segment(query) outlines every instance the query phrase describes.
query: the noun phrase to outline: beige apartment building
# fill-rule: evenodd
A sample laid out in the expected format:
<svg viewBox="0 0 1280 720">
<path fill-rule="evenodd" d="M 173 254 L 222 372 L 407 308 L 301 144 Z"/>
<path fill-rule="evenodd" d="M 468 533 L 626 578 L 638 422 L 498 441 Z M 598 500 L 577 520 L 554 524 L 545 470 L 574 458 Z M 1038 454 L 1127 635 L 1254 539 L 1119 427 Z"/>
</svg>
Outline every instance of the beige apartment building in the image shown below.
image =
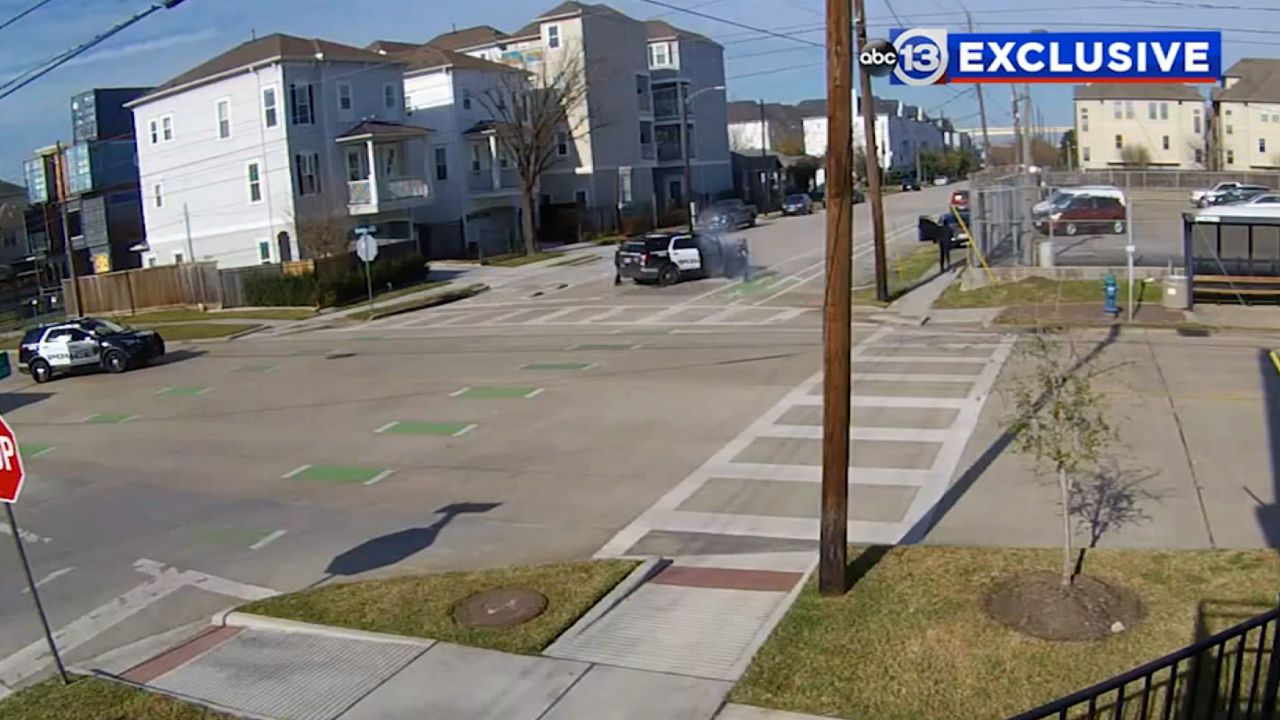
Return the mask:
<svg viewBox="0 0 1280 720">
<path fill-rule="evenodd" d="M 1235 63 L 1224 74 L 1223 87 L 1214 89 L 1211 95 L 1215 120 L 1213 133 L 1215 160 L 1219 169 L 1266 171 L 1280 169 L 1280 59 L 1245 58 Z"/>
<path fill-rule="evenodd" d="M 1207 118 L 1204 98 L 1194 86 L 1179 84 L 1091 84 L 1076 86 L 1074 94 L 1075 125 L 1077 140 L 1077 166 L 1083 169 L 1103 169 L 1130 166 L 1177 169 L 1204 169 L 1206 161 Z"/>
</svg>

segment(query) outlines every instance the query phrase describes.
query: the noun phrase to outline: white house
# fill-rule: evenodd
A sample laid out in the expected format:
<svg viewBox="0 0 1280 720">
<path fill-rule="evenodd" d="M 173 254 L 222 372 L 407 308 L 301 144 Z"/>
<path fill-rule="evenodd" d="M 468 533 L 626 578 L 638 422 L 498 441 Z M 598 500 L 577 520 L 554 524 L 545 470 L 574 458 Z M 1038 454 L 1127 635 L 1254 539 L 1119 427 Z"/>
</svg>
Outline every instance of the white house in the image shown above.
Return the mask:
<svg viewBox="0 0 1280 720">
<path fill-rule="evenodd" d="M 381 243 L 414 238 L 414 211 L 430 202 L 430 183 L 426 175 L 430 130 L 406 123 L 402 64 L 377 53 L 327 41 L 276 34 L 246 42 L 168 81 L 128 104 L 134 113 L 146 232 L 145 266 L 207 259 L 232 267 L 308 257 L 309 238 L 334 227 L 374 225 Z"/>
<path fill-rule="evenodd" d="M 1233 64 L 1224 74 L 1223 86 L 1212 90 L 1214 114 L 1214 137 L 1217 149 L 1217 166 L 1223 170 L 1258 170 L 1273 171 L 1280 168 L 1280 60 L 1265 58 L 1245 58 Z"/>
<path fill-rule="evenodd" d="M 1102 169 L 1126 165 L 1126 150 L 1131 161 L 1139 149 L 1145 149 L 1150 166 L 1185 169 L 1204 169 L 1207 122 L 1204 98 L 1196 88 L 1181 84 L 1115 84 L 1099 83 L 1074 87 L 1075 126 L 1078 152 L 1077 166 L 1083 169 Z"/>
<path fill-rule="evenodd" d="M 917 107 L 903 104 L 899 101 L 875 98 L 875 134 L 879 164 L 882 169 L 908 173 L 914 172 L 918 154 L 923 150 L 937 150 L 949 147 L 943 128 Z M 827 150 L 828 130 L 828 117 L 824 114 L 804 117 L 804 131 L 805 151 L 807 155 L 824 156 Z M 855 115 L 853 125 L 853 143 L 855 148 L 865 148 L 865 128 L 861 114 L 861 98 L 855 97 Z M 957 143 L 959 138 L 951 138 Z"/>
</svg>

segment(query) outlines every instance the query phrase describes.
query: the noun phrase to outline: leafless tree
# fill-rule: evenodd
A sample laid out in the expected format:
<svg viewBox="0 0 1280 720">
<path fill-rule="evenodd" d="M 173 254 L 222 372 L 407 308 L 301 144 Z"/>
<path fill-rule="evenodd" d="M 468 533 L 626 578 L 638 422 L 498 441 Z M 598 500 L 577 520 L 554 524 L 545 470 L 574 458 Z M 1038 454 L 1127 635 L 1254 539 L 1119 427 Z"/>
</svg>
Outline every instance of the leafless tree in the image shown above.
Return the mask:
<svg viewBox="0 0 1280 720">
<path fill-rule="evenodd" d="M 1122 163 L 1126 166 L 1133 167 L 1146 167 L 1151 165 L 1152 161 L 1152 155 L 1150 150 L 1144 145 L 1135 145 L 1129 144 L 1122 147 L 1120 155 Z"/>
<path fill-rule="evenodd" d="M 525 66 L 524 72 L 504 73 L 495 84 L 477 97 L 478 102 L 494 121 L 494 128 L 501 150 L 511 162 L 518 178 L 521 192 L 522 228 L 526 252 L 532 254 L 538 251 L 534 214 L 534 200 L 543 175 L 559 160 L 559 146 L 569 144 L 571 156 L 573 142 L 601 126 L 602 119 L 591 113 L 587 105 L 588 79 L 580 51 L 571 46 L 564 46 L 541 61 Z"/>
<path fill-rule="evenodd" d="M 299 248 L 303 258 L 312 259 L 342 254 L 350 252 L 351 234 L 354 223 L 345 206 L 340 206 L 330 202 L 323 202 L 319 207 L 312 211 L 301 214 L 295 220 Z"/>
</svg>

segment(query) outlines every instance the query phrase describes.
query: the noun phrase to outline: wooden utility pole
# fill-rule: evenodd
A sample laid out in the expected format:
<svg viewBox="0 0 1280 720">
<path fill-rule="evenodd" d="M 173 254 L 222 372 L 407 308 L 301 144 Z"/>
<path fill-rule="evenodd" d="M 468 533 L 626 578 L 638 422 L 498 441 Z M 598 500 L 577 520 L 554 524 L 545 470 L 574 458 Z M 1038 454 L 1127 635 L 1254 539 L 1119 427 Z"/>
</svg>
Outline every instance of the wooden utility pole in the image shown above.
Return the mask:
<svg viewBox="0 0 1280 720">
<path fill-rule="evenodd" d="M 983 83 L 977 83 L 974 85 L 977 95 L 982 134 L 983 146 L 983 159 L 984 163 L 990 162 L 990 145 L 983 87 Z M 965 12 L 968 30 L 971 34 L 973 31 L 973 25 L 970 13 L 966 7 Z"/>
<path fill-rule="evenodd" d="M 765 109 L 765 101 L 761 98 L 758 102 L 758 107 L 760 126 L 761 140 L 760 157 L 766 157 L 768 150 L 769 140 Z"/>
<path fill-rule="evenodd" d="M 859 87 L 862 100 L 862 117 L 864 125 L 865 148 L 868 180 L 868 198 L 872 212 L 872 221 L 875 283 L 877 300 L 884 303 L 889 302 L 885 245 L 884 215 L 880 166 L 875 129 L 876 110 L 869 72 L 861 71 L 859 75 Z M 856 38 L 857 54 L 861 54 L 867 42 L 867 35 L 864 0 L 853 0 L 856 14 Z M 917 174 L 916 182 L 921 182 Z M 828 22 L 832 19 L 829 13 Z"/>
<path fill-rule="evenodd" d="M 846 591 L 848 485 L 851 394 L 852 191 L 852 119 L 853 111 L 852 74 L 854 58 L 851 47 L 849 0 L 826 0 L 827 100 L 829 111 L 827 165 L 826 272 L 824 319 L 824 414 L 821 520 L 820 525 L 819 591 L 824 595 L 843 595 Z M 871 150 L 867 164 L 870 168 L 874 154 Z M 862 0 L 853 0 L 858 4 L 860 19 Z"/>
<path fill-rule="evenodd" d="M 1012 103 L 1012 116 L 1014 127 L 1014 145 L 1012 153 L 1015 166 L 1024 165 L 1025 162 L 1021 155 L 1022 149 L 1022 125 L 1020 121 L 1020 106 L 1018 93 L 1016 84 L 1010 84 Z"/>
</svg>

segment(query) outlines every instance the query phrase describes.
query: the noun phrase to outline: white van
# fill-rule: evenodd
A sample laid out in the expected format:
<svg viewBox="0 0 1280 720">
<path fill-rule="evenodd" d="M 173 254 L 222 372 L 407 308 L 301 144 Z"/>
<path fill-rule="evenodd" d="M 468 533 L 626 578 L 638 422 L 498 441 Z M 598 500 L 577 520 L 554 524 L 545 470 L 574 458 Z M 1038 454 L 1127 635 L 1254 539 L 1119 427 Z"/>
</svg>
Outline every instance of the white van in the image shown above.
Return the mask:
<svg viewBox="0 0 1280 720">
<path fill-rule="evenodd" d="M 1123 191 L 1115 186 L 1094 185 L 1090 186 L 1074 186 L 1057 188 L 1049 198 L 1034 205 L 1032 209 L 1033 216 L 1039 216 L 1049 214 L 1053 206 L 1075 195 L 1085 195 L 1116 198 L 1121 204 L 1126 204 L 1127 200 Z"/>
</svg>

